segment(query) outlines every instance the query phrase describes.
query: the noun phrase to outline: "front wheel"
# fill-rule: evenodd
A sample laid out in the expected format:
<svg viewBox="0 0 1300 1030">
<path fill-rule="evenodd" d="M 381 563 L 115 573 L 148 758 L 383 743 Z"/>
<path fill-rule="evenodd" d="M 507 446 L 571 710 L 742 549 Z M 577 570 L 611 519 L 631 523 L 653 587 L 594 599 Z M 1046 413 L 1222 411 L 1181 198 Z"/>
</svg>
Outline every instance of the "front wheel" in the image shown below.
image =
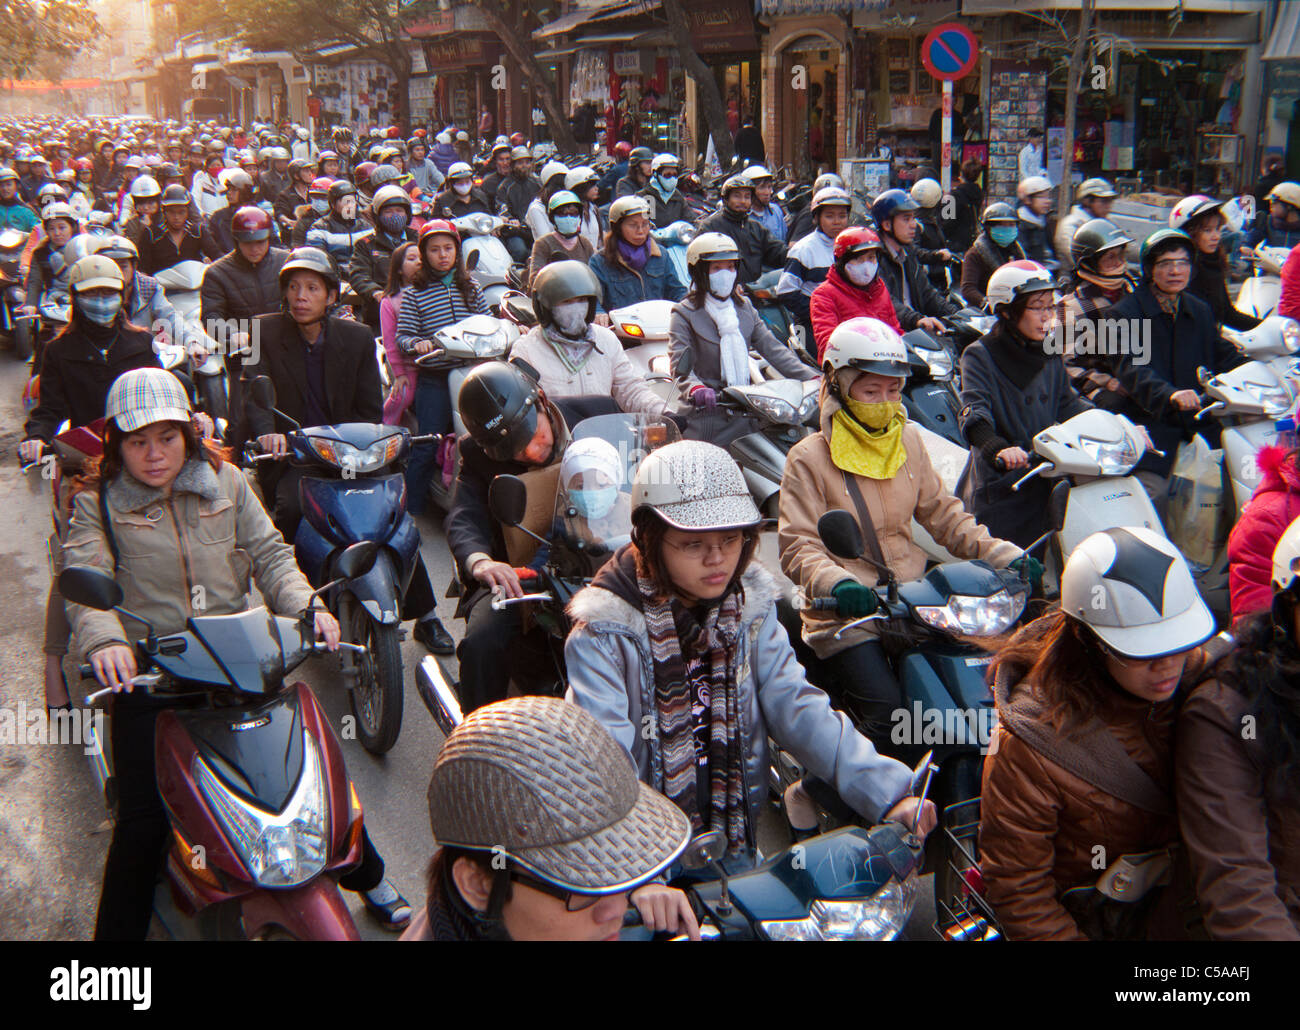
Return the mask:
<svg viewBox="0 0 1300 1030">
<path fill-rule="evenodd" d="M 32 319 L 18 318 L 14 320 L 14 327 L 12 335 L 14 356 L 18 361 L 27 362 L 33 356 L 35 335 Z"/>
<path fill-rule="evenodd" d="M 365 656 L 349 651 L 344 658 L 345 668 L 350 660 L 354 677 L 350 693 L 350 701 L 362 746 L 375 755 L 385 754 L 394 746 L 400 731 L 403 711 L 404 681 L 398 626 L 376 623 L 361 605 L 350 599 L 347 609 L 348 617 L 344 625 L 345 640 L 367 647 Z"/>
</svg>

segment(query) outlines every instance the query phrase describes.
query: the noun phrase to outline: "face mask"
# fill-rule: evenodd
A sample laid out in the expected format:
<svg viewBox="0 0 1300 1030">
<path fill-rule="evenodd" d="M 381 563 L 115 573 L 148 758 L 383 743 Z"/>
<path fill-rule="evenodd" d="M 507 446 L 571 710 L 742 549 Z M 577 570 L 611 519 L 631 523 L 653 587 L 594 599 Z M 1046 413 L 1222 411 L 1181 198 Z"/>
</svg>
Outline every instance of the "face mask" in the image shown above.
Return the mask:
<svg viewBox="0 0 1300 1030">
<path fill-rule="evenodd" d="M 575 215 L 564 215 L 562 216 L 557 216 L 554 220 L 557 230 L 561 235 L 568 236 L 576 235 L 579 230 L 580 224 L 580 218 Z"/>
<path fill-rule="evenodd" d="M 586 331 L 589 302 L 585 297 L 556 305 L 552 312 L 554 322 L 561 332 L 574 338 L 580 336 Z"/>
<path fill-rule="evenodd" d="M 323 199 L 314 198 L 310 200 L 310 205 L 314 212 L 322 215 L 328 212 L 329 208 L 328 199 Z"/>
<path fill-rule="evenodd" d="M 846 275 L 853 284 L 862 287 L 869 285 L 876 277 L 878 266 L 878 260 L 870 258 L 865 258 L 855 261 L 846 263 L 845 268 Z"/>
<path fill-rule="evenodd" d="M 663 193 L 670 193 L 675 190 L 679 180 L 677 176 L 671 176 L 667 177 L 661 176 L 657 176 L 658 180 L 662 187 Z"/>
<path fill-rule="evenodd" d="M 352 221 L 356 215 L 356 198 L 348 196 L 341 199 L 340 204 L 339 211 L 341 219 L 345 221 Z"/>
<path fill-rule="evenodd" d="M 383 210 L 378 217 L 380 226 L 387 234 L 395 236 L 401 233 L 407 227 L 408 217 L 405 211 L 399 209 L 395 210 Z"/>
<path fill-rule="evenodd" d="M 87 319 L 97 324 L 105 326 L 110 325 L 114 320 L 121 306 L 121 297 L 117 293 L 104 296 L 77 296 L 76 301 L 77 307 Z"/>
<path fill-rule="evenodd" d="M 457 181 L 453 183 L 453 190 L 458 194 L 462 196 L 468 195 L 472 188 L 472 182 L 468 181 Z"/>
<path fill-rule="evenodd" d="M 608 514 L 613 508 L 618 496 L 618 489 L 614 486 L 604 488 L 590 489 L 576 489 L 568 491 L 570 502 L 578 514 L 588 519 L 599 519 Z"/>
<path fill-rule="evenodd" d="M 867 403 L 854 400 L 850 398 L 847 402 L 847 408 L 858 420 L 869 428 L 879 430 L 888 427 L 893 419 L 904 414 L 904 405 L 900 402 L 877 402 Z"/>
<path fill-rule="evenodd" d="M 737 274 L 735 270 L 726 269 L 711 272 L 709 276 L 709 292 L 718 299 L 724 299 L 730 296 L 735 286 Z"/>
<path fill-rule="evenodd" d="M 989 235 L 997 245 L 1005 247 L 1015 242 L 1018 236 L 1018 230 L 1016 226 L 993 226 L 989 228 Z"/>
</svg>

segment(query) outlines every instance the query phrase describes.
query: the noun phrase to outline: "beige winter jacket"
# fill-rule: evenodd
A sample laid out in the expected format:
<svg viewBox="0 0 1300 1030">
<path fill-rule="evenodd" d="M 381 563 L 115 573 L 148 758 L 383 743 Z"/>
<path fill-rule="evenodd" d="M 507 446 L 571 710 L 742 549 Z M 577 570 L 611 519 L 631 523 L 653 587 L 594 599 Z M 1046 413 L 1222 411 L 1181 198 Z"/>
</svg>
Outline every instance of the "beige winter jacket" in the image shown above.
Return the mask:
<svg viewBox="0 0 1300 1030">
<path fill-rule="evenodd" d="M 542 389 L 551 400 L 577 396 L 611 396 L 622 411 L 657 416 L 664 414 L 666 402 L 651 389 L 624 352 L 621 343 L 612 331 L 594 324 L 591 329 L 594 345 L 589 347 L 575 371 L 544 335 L 540 327 L 535 327 L 515 342 L 510 357 L 520 357 L 540 373 Z"/>
<path fill-rule="evenodd" d="M 121 560 L 116 565 L 103 527 L 97 492 L 87 489 L 76 496 L 69 534 L 62 550 L 62 567 L 91 566 L 113 575 L 124 590 L 122 606 L 148 621 L 159 635 L 182 631 L 189 616 L 231 614 L 247 610 L 251 575 L 272 611 L 287 615 L 297 614 L 307 605 L 312 589 L 295 562 L 293 551 L 284 541 L 241 472 L 228 462 L 216 471 L 205 461 L 189 460 L 173 484 L 171 498 L 123 473 L 108 484 L 107 505 Z M 68 603 L 67 612 L 81 650 L 86 656 L 106 645 L 132 642 L 145 636 L 146 629 L 136 620 Z"/>
<path fill-rule="evenodd" d="M 913 516 L 941 545 L 959 559 L 982 559 L 1001 568 L 1023 553 L 1016 545 L 993 537 L 945 487 L 932 464 L 919 431 L 909 422 L 902 432 L 907 459 L 892 479 L 882 480 L 853 476 L 861 491 L 885 560 L 901 583 L 917 579 L 926 571 L 926 553 L 913 542 L 910 529 Z M 848 577 L 869 585 L 877 583 L 878 573 L 866 560 L 846 561 L 830 555 L 817 534 L 817 520 L 828 510 L 843 509 L 857 517 L 855 502 L 848 492 L 842 472 L 832 463 L 829 444 L 832 417 L 841 407 L 823 385 L 821 393 L 821 432 L 804 437 L 789 453 L 780 491 L 779 534 L 780 561 L 783 572 L 811 598 L 829 597 L 834 586 Z M 833 633 L 848 620 L 833 613 L 802 609 L 803 637 L 821 659 L 876 636 L 874 622 L 855 628 L 836 640 Z"/>
</svg>

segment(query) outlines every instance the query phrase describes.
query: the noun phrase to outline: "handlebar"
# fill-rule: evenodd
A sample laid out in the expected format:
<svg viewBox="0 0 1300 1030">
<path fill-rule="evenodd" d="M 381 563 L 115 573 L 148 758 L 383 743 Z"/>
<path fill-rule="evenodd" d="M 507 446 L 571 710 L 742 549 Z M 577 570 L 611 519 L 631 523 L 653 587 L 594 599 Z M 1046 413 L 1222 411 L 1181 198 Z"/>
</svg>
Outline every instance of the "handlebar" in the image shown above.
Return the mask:
<svg viewBox="0 0 1300 1030">
<path fill-rule="evenodd" d="M 1053 463 L 1046 461 L 1036 466 L 1014 483 L 1011 488 L 1013 492 L 1018 492 L 1024 484 L 1041 473 L 1054 467 Z"/>
<path fill-rule="evenodd" d="M 525 594 L 519 597 L 509 598 L 494 594 L 490 602 L 492 610 L 499 611 L 511 606 L 518 604 L 542 601 L 554 601 L 554 596 L 549 592 L 540 592 L 531 594 Z"/>
</svg>

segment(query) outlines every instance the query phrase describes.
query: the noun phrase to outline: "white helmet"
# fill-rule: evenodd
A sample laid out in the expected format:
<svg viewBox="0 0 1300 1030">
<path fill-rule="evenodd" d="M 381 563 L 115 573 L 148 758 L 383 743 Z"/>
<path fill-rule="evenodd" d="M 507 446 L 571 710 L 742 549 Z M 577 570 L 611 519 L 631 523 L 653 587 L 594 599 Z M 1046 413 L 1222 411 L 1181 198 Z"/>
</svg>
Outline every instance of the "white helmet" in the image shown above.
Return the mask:
<svg viewBox="0 0 1300 1030">
<path fill-rule="evenodd" d="M 630 501 L 633 513 L 644 507 L 652 508 L 668 525 L 681 530 L 712 531 L 758 526 L 761 517 L 738 465 L 723 448 L 703 441 L 678 441 L 653 450 L 638 466 L 632 484 Z"/>
<path fill-rule="evenodd" d="M 1038 262 L 1023 259 L 1005 263 L 992 273 L 986 288 L 986 310 L 997 315 L 1000 306 L 1008 305 L 1027 294 L 1057 289 L 1058 285 L 1048 270 Z"/>
<path fill-rule="evenodd" d="M 680 161 L 675 154 L 668 153 L 660 153 L 653 158 L 651 162 L 652 174 L 657 174 L 661 168 L 670 166 L 680 168 Z"/>
<path fill-rule="evenodd" d="M 1300 518 L 1296 518 L 1287 528 L 1280 537 L 1273 553 L 1272 564 L 1272 585 L 1275 592 L 1289 589 L 1294 583 L 1297 575 L 1300 571 Z"/>
<path fill-rule="evenodd" d="M 647 199 L 636 195 L 627 195 L 616 200 L 611 204 L 608 215 L 609 224 L 612 228 L 627 217 L 635 215 L 643 215 L 648 218 L 650 217 L 650 207 Z"/>
<path fill-rule="evenodd" d="M 746 167 L 742 173 L 743 177 L 752 183 L 767 179 L 774 179 L 773 174 L 764 166 L 760 164 L 755 164 Z"/>
<path fill-rule="evenodd" d="M 831 206 L 842 206 L 850 209 L 852 205 L 852 198 L 846 191 L 841 188 L 833 186 L 827 186 L 817 191 L 813 196 L 810 210 L 815 219 L 821 208 Z"/>
<path fill-rule="evenodd" d="M 560 162 L 552 160 L 547 162 L 542 168 L 540 174 L 540 179 L 544 185 L 555 175 L 564 175 L 568 172 L 568 168 Z"/>
<path fill-rule="evenodd" d="M 410 196 L 401 187 L 394 185 L 385 185 L 375 192 L 371 201 L 371 210 L 377 215 L 384 207 L 394 203 L 400 204 L 406 208 L 409 215 L 412 211 Z"/>
<path fill-rule="evenodd" d="M 1201 216 L 1215 212 L 1220 212 L 1225 203 L 1205 195 L 1189 195 L 1177 203 L 1171 211 L 1169 219 L 1170 228 L 1186 230 L 1188 223 Z"/>
<path fill-rule="evenodd" d="M 717 232 L 707 232 L 694 237 L 687 249 L 687 267 L 693 269 L 700 261 L 740 260 L 736 241 L 728 234 Z"/>
<path fill-rule="evenodd" d="M 943 198 L 942 186 L 936 180 L 929 178 L 924 178 L 916 181 L 910 191 L 911 198 L 923 208 L 929 209 L 937 206 Z"/>
<path fill-rule="evenodd" d="M 1017 187 L 1017 195 L 1020 200 L 1024 201 L 1035 195 L 1052 190 L 1052 182 L 1044 176 L 1030 176 L 1020 182 Z"/>
<path fill-rule="evenodd" d="M 473 178 L 474 173 L 472 168 L 467 162 L 454 162 L 448 168 L 446 177 L 449 181 L 464 178 Z"/>
<path fill-rule="evenodd" d="M 596 183 L 600 177 L 593 168 L 586 166 L 577 166 L 570 169 L 566 175 L 564 185 L 565 189 L 576 192 L 576 188 L 586 183 Z"/>
<path fill-rule="evenodd" d="M 1106 647 L 1123 657 L 1149 659 L 1184 652 L 1205 642 L 1215 633 L 1215 620 L 1201 597 L 1183 556 L 1167 538 L 1144 527 L 1119 527 L 1095 533 L 1080 543 L 1070 555 L 1061 578 L 1061 611 L 1087 625 Z"/>
<path fill-rule="evenodd" d="M 823 358 L 823 369 L 828 373 L 845 368 L 887 376 L 906 378 L 911 373 L 907 351 L 900 335 L 890 326 L 875 318 L 861 316 L 846 320 L 833 330 L 827 342 Z"/>
<path fill-rule="evenodd" d="M 68 203 L 56 201 L 47 205 L 41 209 L 40 218 L 42 223 L 57 219 L 63 219 L 69 221 L 75 229 L 80 224 L 80 220 L 75 210 Z"/>
</svg>

